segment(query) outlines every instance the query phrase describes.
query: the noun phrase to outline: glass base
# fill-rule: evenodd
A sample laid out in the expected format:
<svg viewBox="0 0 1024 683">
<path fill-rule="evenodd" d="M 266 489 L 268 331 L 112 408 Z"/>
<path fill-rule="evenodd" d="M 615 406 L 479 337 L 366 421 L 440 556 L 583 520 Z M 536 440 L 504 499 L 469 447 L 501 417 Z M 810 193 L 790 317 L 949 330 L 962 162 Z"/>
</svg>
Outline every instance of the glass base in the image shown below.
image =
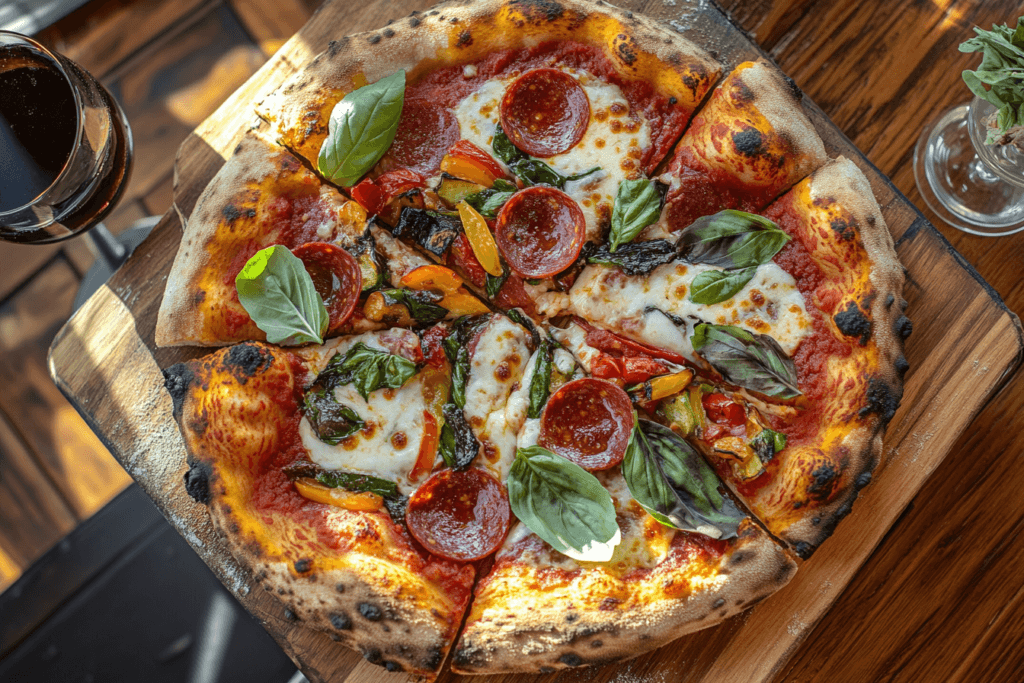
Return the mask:
<svg viewBox="0 0 1024 683">
<path fill-rule="evenodd" d="M 967 233 L 984 236 L 1008 235 L 1024 230 L 1024 188 L 1006 182 L 990 170 L 978 156 L 972 143 L 968 118 L 969 105 L 961 105 L 951 110 L 923 130 L 916 145 L 913 163 L 917 186 L 928 207 L 948 224 Z"/>
</svg>

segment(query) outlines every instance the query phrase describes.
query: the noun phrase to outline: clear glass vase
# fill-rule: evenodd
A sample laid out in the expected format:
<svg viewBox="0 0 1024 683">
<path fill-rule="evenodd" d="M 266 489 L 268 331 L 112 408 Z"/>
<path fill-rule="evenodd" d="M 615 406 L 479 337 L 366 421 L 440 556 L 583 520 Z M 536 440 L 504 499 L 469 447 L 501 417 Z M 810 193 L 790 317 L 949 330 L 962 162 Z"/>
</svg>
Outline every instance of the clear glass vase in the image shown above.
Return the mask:
<svg viewBox="0 0 1024 683">
<path fill-rule="evenodd" d="M 985 145 L 987 130 L 984 121 L 996 108 L 977 96 L 970 104 L 957 106 L 925 128 L 917 142 L 914 158 L 914 171 L 918 189 L 930 209 L 951 226 L 971 234 L 986 236 L 1008 235 L 1024 229 L 1024 153 L 1013 145 Z"/>
</svg>

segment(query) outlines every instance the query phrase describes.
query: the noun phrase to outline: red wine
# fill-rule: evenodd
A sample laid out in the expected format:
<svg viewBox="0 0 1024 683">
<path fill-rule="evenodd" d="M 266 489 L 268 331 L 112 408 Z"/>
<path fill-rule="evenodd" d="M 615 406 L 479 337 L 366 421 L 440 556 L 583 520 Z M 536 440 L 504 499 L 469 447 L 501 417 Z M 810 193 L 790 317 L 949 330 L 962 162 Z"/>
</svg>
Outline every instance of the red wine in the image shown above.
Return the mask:
<svg viewBox="0 0 1024 683">
<path fill-rule="evenodd" d="M 25 48 L 15 48 L 0 58 L 0 211 L 9 211 L 30 203 L 53 183 L 67 162 L 75 143 L 77 124 L 76 104 L 70 83 L 53 65 Z"/>
<path fill-rule="evenodd" d="M 27 38 L 19 44 L 0 44 L 0 215 L 0 239 L 28 243 L 47 243 L 69 238 L 95 225 L 113 209 L 127 184 L 132 158 L 131 132 L 122 110 L 99 82 L 68 59 L 52 55 Z"/>
</svg>

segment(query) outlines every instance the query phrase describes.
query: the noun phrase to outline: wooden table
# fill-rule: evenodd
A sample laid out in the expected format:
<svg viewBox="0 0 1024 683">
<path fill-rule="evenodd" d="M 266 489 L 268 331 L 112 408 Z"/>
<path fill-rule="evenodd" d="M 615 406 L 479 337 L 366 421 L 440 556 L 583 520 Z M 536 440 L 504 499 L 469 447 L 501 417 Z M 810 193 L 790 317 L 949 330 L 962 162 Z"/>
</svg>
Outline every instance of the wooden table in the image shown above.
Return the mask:
<svg viewBox="0 0 1024 683">
<path fill-rule="evenodd" d="M 913 273 L 907 298 L 919 303 L 916 335 L 910 344 L 934 345 L 952 331 L 933 324 L 951 308 L 964 326 L 956 331 L 955 348 L 982 349 L 974 365 L 966 358 L 928 356 L 930 364 L 911 371 L 916 383 L 890 431 L 899 448 L 850 520 L 875 512 L 887 520 L 897 512 L 877 500 L 886 473 L 902 467 L 914 489 L 935 465 L 934 473 L 884 538 L 860 538 L 867 560 L 842 591 L 847 575 L 821 576 L 817 586 L 827 599 L 809 602 L 807 612 L 790 611 L 788 622 L 764 618 L 759 609 L 711 638 L 729 640 L 737 628 L 758 631 L 753 653 L 733 643 L 724 645 L 729 657 L 711 660 L 680 640 L 680 651 L 694 654 L 686 663 L 676 657 L 672 671 L 656 666 L 674 653 L 598 673 L 602 680 L 633 680 L 644 673 L 659 681 L 687 672 L 695 681 L 707 678 L 750 680 L 731 665 L 759 653 L 766 665 L 756 673 L 759 680 L 906 680 L 1019 681 L 1024 674 L 1024 652 L 1016 645 L 1024 633 L 1024 581 L 1018 568 L 1024 512 L 1018 492 L 1024 475 L 1016 406 L 1022 390 L 1019 374 L 1007 379 L 1000 370 L 1017 366 L 1020 340 L 1011 329 L 1012 315 L 989 297 L 993 309 L 974 317 L 954 280 L 967 273 L 966 286 L 979 287 L 969 271 L 949 269 L 967 264 L 921 223 L 900 218 L 893 226 L 904 260 L 914 260 L 917 244 L 938 245 L 937 269 Z M 827 2 L 775 1 L 725 6 L 796 82 L 902 192 L 915 199 L 910 156 L 922 123 L 968 97 L 958 72 L 977 60 L 956 52 L 956 45 L 970 35 L 969 24 L 1012 21 L 1017 7 L 1008 3 L 951 3 L 871 2 L 840 9 Z M 151 330 L 141 323 L 136 336 L 107 325 L 110 310 L 120 316 L 154 299 L 153 285 L 138 278 L 150 265 L 162 262 L 162 251 L 143 251 L 93 304 L 76 317 L 54 345 L 54 368 L 58 380 L 133 476 L 166 480 L 142 469 L 148 463 L 146 445 L 169 437 L 164 426 L 122 419 L 161 405 L 129 406 L 130 394 L 117 391 L 121 359 L 148 351 Z M 1012 278 L 1021 270 L 1021 237 L 988 240 L 944 232 L 1006 299 L 1010 311 L 1020 311 L 1022 293 Z M 377 27 L 422 3 L 369 3 L 360 14 L 349 8 L 342 33 Z M 684 25 L 688 2 L 628 2 L 631 7 Z M 336 658 L 298 636 L 283 643 L 305 663 Z M 346 680 L 378 680 L 378 671 L 352 657 L 334 674 Z M 224 565 L 215 568 L 240 594 L 246 582 Z M 826 545 L 802 573 L 820 568 L 837 546 Z M 174 518 L 181 529 L 202 528 L 203 517 Z M 993 401 L 982 402 L 962 388 L 985 393 L 1003 388 Z M 283 632 L 269 605 L 260 617 Z M 152 246 L 174 248 L 165 230 Z M 154 363 L 164 366 L 176 354 L 160 351 Z M 575 672 L 563 680 L 589 680 L 586 672 Z M 114 392 L 104 397 L 96 389 L 109 383 Z M 939 423 L 935 430 L 914 430 L 915 425 Z M 925 396 L 942 397 L 933 404 L 912 400 Z M 152 489 L 154 497 L 173 495 L 172 491 Z"/>
</svg>

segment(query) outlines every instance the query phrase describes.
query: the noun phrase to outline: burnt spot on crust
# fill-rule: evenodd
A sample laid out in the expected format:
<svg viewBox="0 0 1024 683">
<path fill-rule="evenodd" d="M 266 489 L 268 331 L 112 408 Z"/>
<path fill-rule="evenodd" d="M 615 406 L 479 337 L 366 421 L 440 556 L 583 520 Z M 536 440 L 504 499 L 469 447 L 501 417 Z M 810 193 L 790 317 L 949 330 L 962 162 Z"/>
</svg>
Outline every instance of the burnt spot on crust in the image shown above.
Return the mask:
<svg viewBox="0 0 1024 683">
<path fill-rule="evenodd" d="M 856 302 L 851 301 L 846 309 L 835 314 L 833 319 L 837 327 L 842 334 L 849 337 L 859 337 L 859 343 L 862 347 L 866 346 L 871 337 L 872 327 L 871 322 L 860 309 Z"/>
<path fill-rule="evenodd" d="M 745 130 L 733 134 L 732 139 L 736 150 L 742 155 L 753 158 L 762 154 L 762 146 L 763 138 L 761 132 L 754 128 L 746 128 Z"/>
<path fill-rule="evenodd" d="M 528 20 L 553 22 L 562 17 L 565 11 L 563 7 L 557 2 L 549 0 L 512 0 L 508 5 L 513 8 L 518 7 L 523 14 Z"/>
<path fill-rule="evenodd" d="M 383 662 L 385 669 L 390 672 L 400 672 L 404 670 L 401 664 L 397 662 L 387 660 Z"/>
<path fill-rule="evenodd" d="M 855 489 L 859 491 L 865 487 L 871 482 L 872 478 L 872 472 L 863 472 L 855 478 L 854 485 Z"/>
<path fill-rule="evenodd" d="M 752 554 L 744 551 L 738 551 L 732 555 L 728 562 L 729 566 L 734 567 L 743 563 L 752 557 Z"/>
<path fill-rule="evenodd" d="M 712 605 L 712 609 L 716 609 L 723 606 L 725 603 L 725 599 L 723 598 L 718 598 Z"/>
<path fill-rule="evenodd" d="M 284 614 L 284 618 L 289 621 L 298 621 L 298 616 L 291 610 L 286 608 Z"/>
<path fill-rule="evenodd" d="M 371 603 L 363 602 L 357 605 L 358 610 L 363 617 L 369 621 L 374 622 L 380 621 L 383 617 L 383 612 L 379 607 Z"/>
<path fill-rule="evenodd" d="M 296 572 L 302 574 L 306 573 L 312 570 L 313 563 L 311 559 L 305 558 L 296 561 L 293 566 Z"/>
<path fill-rule="evenodd" d="M 375 45 L 379 43 L 382 39 L 379 34 L 374 34 L 369 36 L 367 40 L 371 45 Z"/>
<path fill-rule="evenodd" d="M 891 308 L 891 307 L 895 301 L 895 296 L 891 293 L 887 295 L 885 302 L 885 307 L 887 308 Z"/>
<path fill-rule="evenodd" d="M 344 584 L 338 582 L 335 586 L 335 590 L 340 594 L 345 592 L 346 588 Z"/>
<path fill-rule="evenodd" d="M 590 642 L 590 647 L 594 649 L 598 649 L 602 647 L 603 645 L 603 641 L 599 639 L 595 639 Z"/>
<path fill-rule="evenodd" d="M 330 614 L 328 618 L 333 628 L 337 630 L 352 630 L 352 620 L 348 615 L 342 612 Z"/>
<path fill-rule="evenodd" d="M 903 379 L 910 366 L 905 356 L 901 355 L 894 361 L 894 367 L 898 374 L 901 379 Z"/>
<path fill-rule="evenodd" d="M 619 33 L 615 40 L 615 48 L 616 52 L 622 61 L 629 66 L 633 65 L 637 58 L 636 46 L 632 44 L 630 37 L 625 34 Z"/>
<path fill-rule="evenodd" d="M 822 501 L 827 499 L 832 492 L 833 486 L 839 475 L 839 471 L 832 463 L 826 462 L 821 464 L 811 472 L 812 480 L 807 489 L 807 493 L 813 498 Z"/>
<path fill-rule="evenodd" d="M 552 673 L 557 670 L 553 667 L 547 665 L 539 667 L 538 672 L 543 674 Z"/>
<path fill-rule="evenodd" d="M 561 663 L 569 667 L 577 667 L 583 664 L 582 658 L 577 654 L 569 652 L 561 655 L 558 660 Z"/>
<path fill-rule="evenodd" d="M 830 223 L 830 227 L 836 234 L 838 240 L 843 241 L 847 241 L 852 240 L 855 236 L 856 232 L 853 224 L 843 218 L 835 218 Z M 834 203 L 834 200 L 828 200 Z"/>
<path fill-rule="evenodd" d="M 902 393 L 892 387 L 882 379 L 872 378 L 868 381 L 867 404 L 859 412 L 859 416 L 863 418 L 872 413 L 878 414 L 882 421 L 887 424 L 891 420 L 899 406 Z"/>
<path fill-rule="evenodd" d="M 414 28 L 419 26 L 421 22 L 421 20 L 417 17 L 414 16 L 410 17 L 409 22 L 410 27 Z"/>
<path fill-rule="evenodd" d="M 744 83 L 740 80 L 736 80 L 730 89 L 729 95 L 739 106 L 752 104 L 756 99 L 752 90 Z"/>
<path fill-rule="evenodd" d="M 240 384 L 246 384 L 248 379 L 267 366 L 272 362 L 273 356 L 268 350 L 249 344 L 240 344 L 231 348 L 225 357 L 224 364 Z"/>
<path fill-rule="evenodd" d="M 382 33 L 385 38 L 389 38 L 394 37 L 395 33 L 394 29 L 388 28 L 387 28 L 382 31 Z"/>
<path fill-rule="evenodd" d="M 806 560 L 806 559 L 810 558 L 813 553 L 815 548 L 810 544 L 804 541 L 801 541 L 796 543 L 793 547 L 794 550 L 799 557 Z"/>
<path fill-rule="evenodd" d="M 913 328 L 912 322 L 906 315 L 902 315 L 894 322 L 894 331 L 901 339 L 906 340 L 911 335 Z"/>
<path fill-rule="evenodd" d="M 180 420 L 183 402 L 188 389 L 194 378 L 194 374 L 190 368 L 184 363 L 177 363 L 162 371 L 164 379 L 164 385 L 171 397 L 173 408 L 173 414 L 175 418 Z"/>
<path fill-rule="evenodd" d="M 210 465 L 202 461 L 195 461 L 185 473 L 183 478 L 186 491 L 191 498 L 201 504 L 208 505 L 211 499 L 209 484 L 209 480 L 213 473 Z"/>
<path fill-rule="evenodd" d="M 796 83 L 794 79 L 785 74 L 782 74 L 784 82 L 794 99 L 798 101 L 802 99 L 803 95 L 802 91 Z"/>
<path fill-rule="evenodd" d="M 232 204 L 228 204 L 223 207 L 222 212 L 223 217 L 230 223 L 235 221 L 242 217 L 251 218 L 255 217 L 256 213 L 255 209 L 250 207 L 245 209 L 239 208 Z"/>
<path fill-rule="evenodd" d="M 381 651 L 375 648 L 371 648 L 363 651 L 362 654 L 365 660 L 373 664 L 380 665 L 383 663 L 383 657 Z"/>
<path fill-rule="evenodd" d="M 456 47 L 463 47 L 468 46 L 473 44 L 473 38 L 470 30 L 467 29 L 460 32 L 456 43 Z"/>
</svg>

